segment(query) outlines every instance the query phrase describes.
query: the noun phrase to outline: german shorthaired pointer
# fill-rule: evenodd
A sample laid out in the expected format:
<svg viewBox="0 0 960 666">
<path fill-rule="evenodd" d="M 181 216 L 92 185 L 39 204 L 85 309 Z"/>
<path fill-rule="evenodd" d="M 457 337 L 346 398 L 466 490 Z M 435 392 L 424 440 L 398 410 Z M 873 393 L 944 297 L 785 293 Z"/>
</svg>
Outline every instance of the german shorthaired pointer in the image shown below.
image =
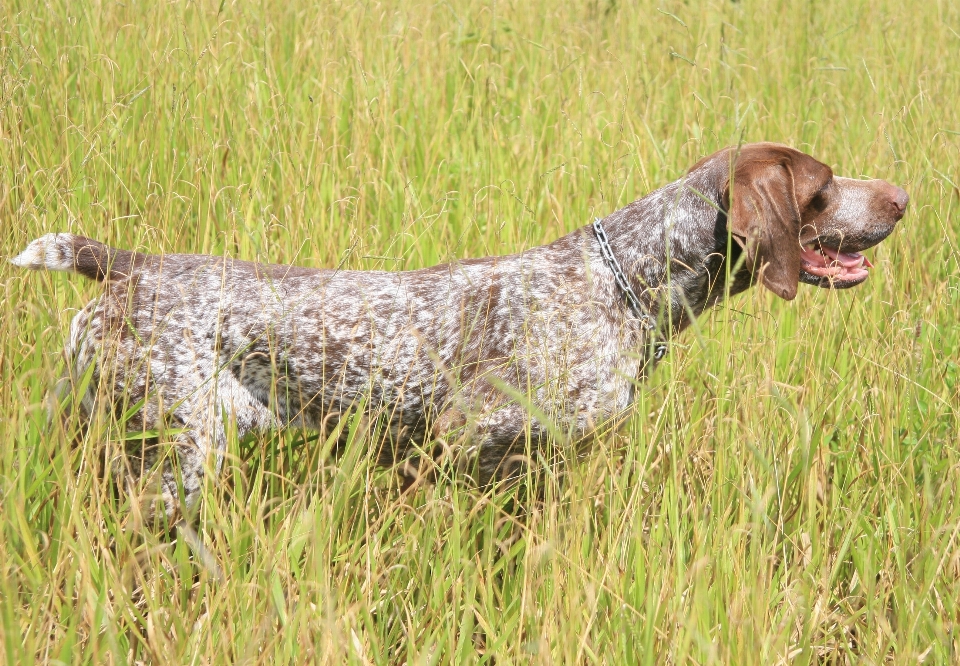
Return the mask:
<svg viewBox="0 0 960 666">
<path fill-rule="evenodd" d="M 871 263 L 859 253 L 887 238 L 906 211 L 907 193 L 883 181 L 835 177 L 829 167 L 785 145 L 759 143 L 721 150 L 697 163 L 685 176 L 608 216 L 544 246 L 508 256 L 471 259 L 409 272 L 318 270 L 188 254 L 150 255 L 121 250 L 70 233 L 48 234 L 32 242 L 12 263 L 25 268 L 74 272 L 105 283 L 104 292 L 74 316 L 66 349 L 69 382 L 93 372 L 80 406 L 89 415 L 99 394 L 121 404 L 141 406 L 128 428 L 175 433 L 176 465 L 166 456 L 160 472 L 163 505 L 169 517 L 196 500 L 204 473 L 220 471 L 229 419 L 239 434 L 291 424 L 347 439 L 340 419 L 357 408 L 383 425 L 384 438 L 374 446 L 378 462 L 409 470 L 431 455 L 455 453 L 480 484 L 506 476 L 512 464 L 552 434 L 576 441 L 623 412 L 631 403 L 634 387 L 655 366 L 670 339 L 707 308 L 759 281 L 785 300 L 795 298 L 799 282 L 842 289 L 866 281 Z M 114 469 L 138 475 L 162 458 L 157 445 L 126 456 Z"/>
</svg>

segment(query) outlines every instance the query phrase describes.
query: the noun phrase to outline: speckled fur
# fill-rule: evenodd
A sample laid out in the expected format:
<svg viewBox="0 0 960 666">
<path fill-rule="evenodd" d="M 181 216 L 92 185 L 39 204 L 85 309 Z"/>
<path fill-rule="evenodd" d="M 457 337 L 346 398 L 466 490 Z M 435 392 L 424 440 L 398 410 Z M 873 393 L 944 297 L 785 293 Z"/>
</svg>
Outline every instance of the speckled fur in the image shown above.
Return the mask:
<svg viewBox="0 0 960 666">
<path fill-rule="evenodd" d="M 14 262 L 25 267 L 68 270 L 106 281 L 104 292 L 74 317 L 66 349 L 72 379 L 94 364 L 95 376 L 82 400 L 83 410 L 92 413 L 98 383 L 105 383 L 117 404 L 144 404 L 128 428 L 177 428 L 177 465 L 163 464 L 162 499 L 168 515 L 179 509 L 179 487 L 188 506 L 196 500 L 205 473 L 220 471 L 225 443 L 225 424 L 232 420 L 239 434 L 292 424 L 329 433 L 352 407 L 362 404 L 367 413 L 382 417 L 387 432 L 374 455 L 385 466 L 408 460 L 402 469 L 416 468 L 417 452 L 460 441 L 466 469 L 483 484 L 510 471 L 507 462 L 557 431 L 576 441 L 629 407 L 636 382 L 653 368 L 645 359 L 646 333 L 627 307 L 588 225 L 552 243 L 510 256 L 466 260 L 409 272 L 315 270 L 196 255 L 142 255 L 115 249 L 71 234 L 50 234 L 34 242 Z M 726 293 L 740 293 L 754 281 L 754 272 L 741 265 L 726 286 L 724 261 L 740 258 L 740 244 L 729 243 L 725 212 L 730 155 L 723 151 L 701 162 L 684 177 L 615 212 L 603 221 L 614 250 L 646 307 L 658 318 L 662 336 L 674 335 Z M 131 457 L 134 477 L 164 452 L 149 448 Z M 537 417 L 512 398 L 527 395 Z"/>
</svg>

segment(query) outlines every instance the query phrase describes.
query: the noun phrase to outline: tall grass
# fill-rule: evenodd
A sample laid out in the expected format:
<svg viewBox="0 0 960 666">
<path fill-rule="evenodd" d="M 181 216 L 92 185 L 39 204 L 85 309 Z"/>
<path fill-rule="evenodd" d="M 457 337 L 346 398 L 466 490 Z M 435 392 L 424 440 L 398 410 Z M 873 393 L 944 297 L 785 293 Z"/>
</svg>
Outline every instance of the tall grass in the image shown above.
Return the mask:
<svg viewBox="0 0 960 666">
<path fill-rule="evenodd" d="M 758 288 L 729 302 L 687 333 L 642 392 L 628 426 L 575 465 L 526 512 L 515 511 L 517 487 L 484 493 L 447 481 L 401 496 L 364 453 L 369 436 L 358 420 L 346 454 L 336 461 L 317 454 L 321 445 L 295 429 L 230 443 L 224 474 L 207 486 L 195 524 L 224 574 L 219 581 L 181 541 L 139 527 L 96 469 L 102 450 L 124 435 L 110 426 L 76 437 L 76 418 L 48 427 L 45 396 L 62 369 L 59 354 L 68 320 L 99 288 L 77 277 L 23 273 L 0 263 L 0 642 L 5 663 L 660 663 L 956 663 L 960 658 L 960 262 L 957 205 L 960 200 L 960 9 L 952 2 L 551 2 L 506 0 L 437 2 L 9 2 L 0 6 L 0 256 L 10 257 L 43 232 L 69 229 L 127 249 L 211 253 L 312 266 L 411 269 L 458 257 L 508 253 L 551 240 L 679 176 L 699 157 L 738 141 L 776 140 L 813 153 L 843 175 L 881 177 L 906 187 L 913 201 L 897 232 L 870 255 L 877 267 L 865 285 L 841 294 L 807 287 L 789 304 Z"/>
</svg>

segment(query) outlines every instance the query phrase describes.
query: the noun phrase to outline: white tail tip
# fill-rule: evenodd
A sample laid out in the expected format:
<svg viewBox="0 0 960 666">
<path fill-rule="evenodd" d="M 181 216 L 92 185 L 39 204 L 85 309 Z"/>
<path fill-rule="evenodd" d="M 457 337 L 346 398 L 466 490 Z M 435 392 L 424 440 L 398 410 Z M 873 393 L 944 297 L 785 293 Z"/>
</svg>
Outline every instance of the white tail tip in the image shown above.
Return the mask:
<svg viewBox="0 0 960 666">
<path fill-rule="evenodd" d="M 24 251 L 10 260 L 13 265 L 34 270 L 74 271 L 74 235 L 69 233 L 49 233 L 31 242 Z"/>
</svg>

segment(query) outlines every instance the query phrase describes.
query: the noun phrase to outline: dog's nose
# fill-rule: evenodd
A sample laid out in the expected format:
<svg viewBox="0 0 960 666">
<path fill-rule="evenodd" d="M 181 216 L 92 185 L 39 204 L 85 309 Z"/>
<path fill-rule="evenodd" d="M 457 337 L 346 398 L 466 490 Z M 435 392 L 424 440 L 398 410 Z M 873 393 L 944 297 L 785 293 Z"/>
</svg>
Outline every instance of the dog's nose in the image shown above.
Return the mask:
<svg viewBox="0 0 960 666">
<path fill-rule="evenodd" d="M 906 191 L 901 188 L 895 186 L 891 186 L 893 190 L 890 197 L 890 201 L 895 211 L 897 220 L 901 219 L 904 215 L 909 201 L 909 196 Z"/>
</svg>

